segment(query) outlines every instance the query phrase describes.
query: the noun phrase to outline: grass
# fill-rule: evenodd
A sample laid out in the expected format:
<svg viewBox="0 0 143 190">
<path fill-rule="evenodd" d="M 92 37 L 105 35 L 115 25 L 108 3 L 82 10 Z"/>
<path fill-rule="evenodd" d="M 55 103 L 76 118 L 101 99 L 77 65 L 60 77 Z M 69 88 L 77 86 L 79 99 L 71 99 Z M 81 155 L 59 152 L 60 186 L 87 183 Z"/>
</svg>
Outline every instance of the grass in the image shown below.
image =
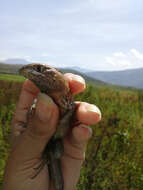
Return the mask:
<svg viewBox="0 0 143 190">
<path fill-rule="evenodd" d="M 0 74 L 0 80 L 3 80 L 17 82 L 22 82 L 26 79 L 25 78 L 19 75 L 11 74 Z"/>
</svg>

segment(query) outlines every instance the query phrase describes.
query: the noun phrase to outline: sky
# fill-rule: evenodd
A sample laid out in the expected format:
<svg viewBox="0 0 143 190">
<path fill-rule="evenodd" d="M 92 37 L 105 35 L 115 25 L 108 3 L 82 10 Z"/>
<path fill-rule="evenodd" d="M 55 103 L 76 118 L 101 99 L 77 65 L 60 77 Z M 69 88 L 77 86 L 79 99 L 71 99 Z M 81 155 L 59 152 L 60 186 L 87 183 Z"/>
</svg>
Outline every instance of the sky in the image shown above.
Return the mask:
<svg viewBox="0 0 143 190">
<path fill-rule="evenodd" d="M 143 0 L 59 0 L 5 0 L 0 2 L 0 61 L 10 58 L 21 58 L 33 62 L 47 63 L 54 66 L 61 67 L 65 66 L 68 67 L 76 66 L 92 70 L 103 71 L 131 69 L 134 68 L 139 68 L 143 67 Z"/>
</svg>

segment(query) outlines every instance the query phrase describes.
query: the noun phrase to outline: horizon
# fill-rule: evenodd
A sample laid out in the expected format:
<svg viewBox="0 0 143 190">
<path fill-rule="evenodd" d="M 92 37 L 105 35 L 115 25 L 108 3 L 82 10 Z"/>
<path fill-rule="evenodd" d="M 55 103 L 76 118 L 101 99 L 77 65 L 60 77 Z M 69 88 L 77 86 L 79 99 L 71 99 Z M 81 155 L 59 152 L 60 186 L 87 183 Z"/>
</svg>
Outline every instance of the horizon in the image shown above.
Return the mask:
<svg viewBox="0 0 143 190">
<path fill-rule="evenodd" d="M 48 63 L 53 66 L 58 67 L 70 67 L 77 66 L 85 68 L 93 68 L 93 70 L 104 71 L 117 71 L 121 70 L 143 68 L 143 22 L 142 24 L 143 16 L 143 1 L 141 0 L 132 1 L 128 0 L 108 0 L 108 5 L 106 0 L 75 0 L 71 1 L 61 0 L 60 2 L 56 0 L 50 1 L 43 0 L 39 1 L 31 0 L 32 1 L 25 0 L 17 1 L 6 0 L 1 2 L 0 3 L 1 8 L 0 17 L 0 40 L 1 44 L 0 61 L 7 59 L 16 58 L 25 59 L 31 62 L 37 62 Z"/>
</svg>

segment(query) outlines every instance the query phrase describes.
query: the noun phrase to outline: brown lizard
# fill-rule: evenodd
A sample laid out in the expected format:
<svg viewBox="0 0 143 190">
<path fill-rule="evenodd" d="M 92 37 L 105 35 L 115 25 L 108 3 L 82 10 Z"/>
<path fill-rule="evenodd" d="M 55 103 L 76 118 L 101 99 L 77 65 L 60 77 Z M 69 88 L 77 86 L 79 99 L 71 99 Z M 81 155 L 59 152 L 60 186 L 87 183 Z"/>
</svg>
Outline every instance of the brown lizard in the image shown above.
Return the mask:
<svg viewBox="0 0 143 190">
<path fill-rule="evenodd" d="M 69 127 L 71 119 L 76 108 L 76 105 L 73 100 L 72 97 L 68 83 L 62 73 L 56 69 L 50 66 L 42 64 L 30 64 L 23 66 L 19 71 L 20 75 L 22 75 L 32 81 L 40 90 L 42 92 L 46 94 L 52 98 L 54 102 L 58 105 L 60 113 L 60 117 L 57 129 L 55 133 L 48 144 L 47 145 L 43 154 L 43 160 L 48 164 L 50 175 L 54 185 L 55 189 L 56 190 L 63 190 L 64 188 L 64 182 L 61 167 L 61 158 L 63 154 L 64 151 L 63 144 L 62 140 L 65 136 Z"/>
</svg>

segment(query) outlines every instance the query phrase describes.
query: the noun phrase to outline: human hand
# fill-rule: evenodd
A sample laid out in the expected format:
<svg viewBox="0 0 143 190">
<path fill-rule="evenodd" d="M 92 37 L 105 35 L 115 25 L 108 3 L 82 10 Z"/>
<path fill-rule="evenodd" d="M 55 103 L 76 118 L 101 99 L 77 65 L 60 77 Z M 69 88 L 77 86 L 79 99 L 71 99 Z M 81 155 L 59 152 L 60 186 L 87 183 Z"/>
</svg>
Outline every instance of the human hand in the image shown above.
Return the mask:
<svg viewBox="0 0 143 190">
<path fill-rule="evenodd" d="M 34 169 L 41 163 L 42 159 L 42 153 L 46 145 L 55 131 L 57 126 L 59 113 L 58 108 L 52 100 L 51 98 L 44 94 L 40 93 L 38 89 L 31 81 L 27 80 L 24 84 L 22 90 L 19 101 L 14 118 L 12 124 L 12 148 L 9 157 L 5 171 L 4 179 L 3 184 L 3 190 L 31 190 L 32 188 L 38 190 L 55 190 L 50 180 L 47 166 L 45 165 L 39 174 L 33 179 L 31 179 L 35 171 Z M 94 105 L 89 104 L 84 102 L 77 102 L 77 110 L 76 115 L 81 124 L 77 126 L 72 129 L 71 133 L 66 136 L 64 140 L 64 154 L 61 161 L 62 163 L 62 170 L 64 178 L 64 190 L 74 190 L 78 181 L 80 174 L 80 170 L 85 157 L 85 152 L 87 141 L 91 137 L 92 133 L 91 129 L 87 126 L 96 123 L 101 119 L 101 114 L 98 108 Z M 68 80 L 71 91 L 74 94 L 81 92 L 85 89 L 85 83 L 83 79 L 79 76 L 71 74 L 65 74 L 66 79 Z M 38 94 L 38 98 L 35 113 L 28 123 L 27 129 L 23 127 L 23 124 L 27 122 L 27 114 L 34 99 Z"/>
</svg>

